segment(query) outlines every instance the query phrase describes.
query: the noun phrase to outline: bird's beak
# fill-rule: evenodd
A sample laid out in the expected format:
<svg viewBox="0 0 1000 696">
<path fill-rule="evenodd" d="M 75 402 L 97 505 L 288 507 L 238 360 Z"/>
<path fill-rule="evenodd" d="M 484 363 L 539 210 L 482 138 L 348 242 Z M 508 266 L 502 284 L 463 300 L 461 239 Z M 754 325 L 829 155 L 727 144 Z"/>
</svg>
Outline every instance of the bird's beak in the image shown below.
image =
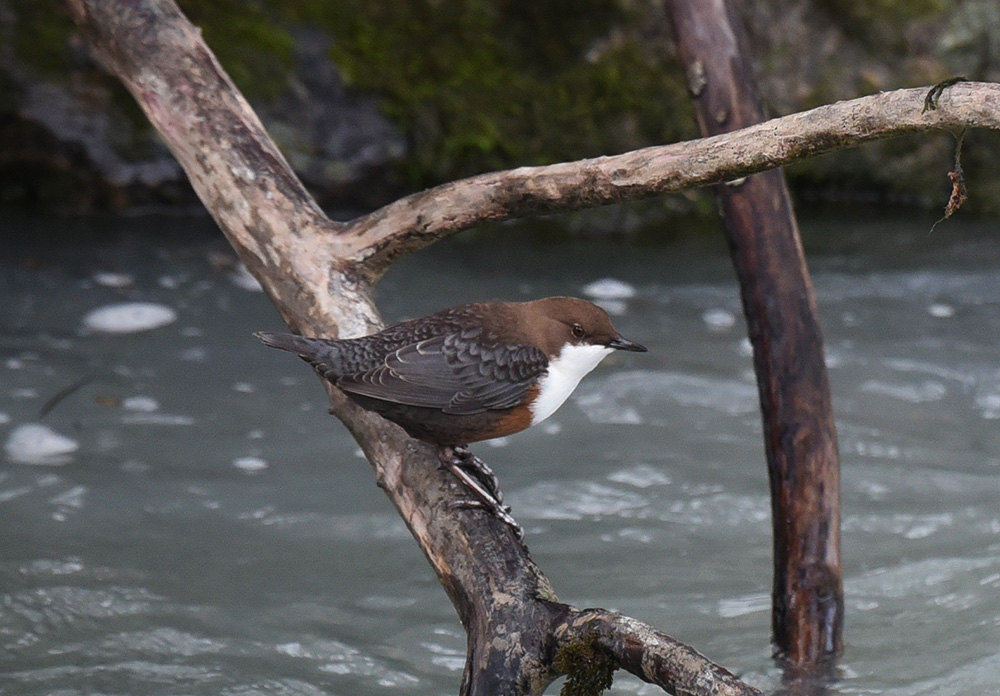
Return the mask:
<svg viewBox="0 0 1000 696">
<path fill-rule="evenodd" d="M 628 340 L 619 335 L 608 343 L 608 347 L 619 350 L 639 352 L 647 352 L 647 348 L 641 345 Z"/>
</svg>

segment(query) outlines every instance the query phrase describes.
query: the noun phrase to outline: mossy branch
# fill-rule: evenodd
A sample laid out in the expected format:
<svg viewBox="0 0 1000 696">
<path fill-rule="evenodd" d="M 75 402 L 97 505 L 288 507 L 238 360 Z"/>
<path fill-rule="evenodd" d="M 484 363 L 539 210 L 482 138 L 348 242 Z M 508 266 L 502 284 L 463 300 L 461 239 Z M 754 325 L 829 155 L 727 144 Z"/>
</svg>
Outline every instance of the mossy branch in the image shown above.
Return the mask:
<svg viewBox="0 0 1000 696">
<path fill-rule="evenodd" d="M 614 664 L 647 682 L 658 685 L 671 694 L 698 694 L 702 696 L 761 696 L 757 689 L 741 681 L 727 670 L 710 661 L 691 647 L 635 619 L 604 609 L 572 610 L 553 632 L 558 645 L 557 655 L 562 655 L 562 672 L 568 673 L 575 688 L 593 687 L 602 683 L 601 678 L 606 676 L 609 687 Z"/>
</svg>

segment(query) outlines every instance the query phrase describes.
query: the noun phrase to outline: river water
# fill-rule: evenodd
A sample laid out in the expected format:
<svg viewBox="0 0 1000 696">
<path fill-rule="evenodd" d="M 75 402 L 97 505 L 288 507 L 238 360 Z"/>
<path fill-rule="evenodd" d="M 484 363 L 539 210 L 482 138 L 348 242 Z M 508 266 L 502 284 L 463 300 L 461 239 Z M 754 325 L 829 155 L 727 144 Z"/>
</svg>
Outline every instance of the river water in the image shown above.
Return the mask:
<svg viewBox="0 0 1000 696">
<path fill-rule="evenodd" d="M 281 321 L 205 218 L 176 216 L 67 220 L 3 218 L 0 230 L 0 694 L 203 694 L 250 695 L 455 694 L 463 666 L 464 634 L 448 601 L 345 430 L 325 410 L 323 390 L 306 365 L 251 339 L 253 330 L 281 330 Z M 681 235 L 673 241 L 575 238 L 522 223 L 459 236 L 399 262 L 379 286 L 378 303 L 390 322 L 465 301 L 598 293 L 622 333 L 651 350 L 609 357 L 544 426 L 475 448 L 496 470 L 534 556 L 565 602 L 612 608 L 653 624 L 766 690 L 780 685 L 769 649 L 770 533 L 768 491 L 749 350 L 730 264 L 722 240 Z M 842 457 L 846 648 L 832 694 L 995 694 L 1000 652 L 1000 224 L 951 220 L 929 234 L 930 216 L 805 214 L 801 223 L 822 316 Z M 656 690 L 622 674 L 611 693 L 650 694 Z M 150 328 L 125 333 L 132 321 Z"/>
</svg>

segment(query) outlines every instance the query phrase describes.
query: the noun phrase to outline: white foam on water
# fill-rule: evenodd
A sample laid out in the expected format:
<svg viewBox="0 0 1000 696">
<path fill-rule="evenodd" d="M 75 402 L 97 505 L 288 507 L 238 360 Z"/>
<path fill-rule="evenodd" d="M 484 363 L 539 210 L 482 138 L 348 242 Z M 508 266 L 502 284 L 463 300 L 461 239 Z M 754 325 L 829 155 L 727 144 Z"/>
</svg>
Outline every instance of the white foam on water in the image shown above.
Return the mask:
<svg viewBox="0 0 1000 696">
<path fill-rule="evenodd" d="M 75 486 L 51 498 L 48 502 L 59 509 L 53 512 L 52 517 L 58 521 L 65 521 L 71 511 L 76 511 L 83 508 L 88 490 L 85 486 Z"/>
<path fill-rule="evenodd" d="M 83 320 L 83 325 L 86 330 L 95 332 L 119 334 L 146 331 L 161 327 L 174 322 L 177 318 L 176 310 L 161 304 L 142 302 L 131 302 L 104 306 L 88 313 Z"/>
<path fill-rule="evenodd" d="M 638 464 L 631 467 L 617 470 L 607 476 L 608 480 L 632 486 L 638 488 L 647 488 L 652 486 L 667 485 L 671 482 L 669 475 L 654 467 L 643 464 Z"/>
<path fill-rule="evenodd" d="M 981 417 L 988 420 L 1000 419 L 1000 393 L 994 393 L 990 392 L 977 396 L 975 400 L 976 406 L 980 409 Z"/>
<path fill-rule="evenodd" d="M 178 414 L 147 413 L 143 412 L 133 412 L 122 417 L 122 423 L 132 425 L 154 425 L 177 426 L 189 426 L 194 424 L 196 420 L 192 417 Z"/>
<path fill-rule="evenodd" d="M 582 288 L 582 292 L 589 297 L 604 300 L 621 300 L 630 299 L 636 296 L 637 292 L 636 288 L 632 285 L 620 280 L 612 278 L 603 278 L 587 284 Z"/>
<path fill-rule="evenodd" d="M 0 490 L 0 503 L 5 503 L 30 493 L 34 490 L 32 487 L 26 486 L 19 487 L 10 489 Z"/>
<path fill-rule="evenodd" d="M 952 318 L 955 314 L 955 308 L 950 305 L 942 303 L 935 303 L 927 306 L 927 312 L 932 316 L 938 318 Z"/>
<path fill-rule="evenodd" d="M 35 423 L 27 423 L 19 426 L 10 433 L 4 446 L 5 452 L 11 460 L 19 463 L 39 465 L 62 465 L 70 461 L 69 455 L 79 449 L 79 443 L 75 440 L 58 433 L 47 426 Z"/>
<path fill-rule="evenodd" d="M 644 422 L 643 412 L 659 402 L 673 402 L 683 406 L 704 408 L 731 415 L 753 414 L 758 408 L 757 391 L 754 384 L 735 380 L 705 377 L 681 373 L 639 370 L 617 372 L 603 379 L 591 378 L 578 389 L 575 402 L 592 422 L 614 424 L 640 424 Z"/>
<path fill-rule="evenodd" d="M 179 288 L 184 281 L 180 276 L 163 275 L 158 280 L 158 284 L 163 288 L 172 290 Z"/>
<path fill-rule="evenodd" d="M 122 407 L 128 411 L 149 413 L 159 410 L 159 403 L 152 397 L 140 395 L 125 398 L 122 402 Z"/>
<path fill-rule="evenodd" d="M 622 300 L 612 299 L 595 299 L 594 302 L 603 309 L 610 316 L 623 316 L 627 310 L 626 302 Z"/>
<path fill-rule="evenodd" d="M 609 395 L 596 391 L 582 394 L 576 397 L 575 402 L 593 423 L 628 425 L 638 425 L 644 422 L 642 417 L 634 407 L 626 404 L 624 396 Z"/>
<path fill-rule="evenodd" d="M 97 272 L 92 277 L 95 283 L 105 287 L 118 288 L 122 288 L 130 286 L 134 283 L 134 277 L 126 273 L 104 272 Z"/>
<path fill-rule="evenodd" d="M 736 322 L 736 318 L 735 314 L 728 310 L 720 308 L 714 308 L 705 311 L 702 315 L 702 321 L 710 330 L 720 332 L 726 331 L 732 328 Z"/>
<path fill-rule="evenodd" d="M 256 473 L 268 468 L 268 462 L 262 458 L 254 456 L 246 456 L 237 458 L 232 461 L 232 465 L 238 469 L 247 473 Z"/>
<path fill-rule="evenodd" d="M 920 383 L 898 384 L 892 384 L 877 380 L 869 380 L 862 384 L 860 389 L 865 392 L 879 394 L 911 403 L 920 403 L 941 400 L 947 393 L 946 385 L 934 380 L 926 380 Z"/>
<path fill-rule="evenodd" d="M 208 350 L 203 346 L 194 346 L 180 351 L 178 354 L 179 359 L 184 361 L 202 363 L 207 361 L 208 357 Z"/>
<path fill-rule="evenodd" d="M 613 517 L 634 518 L 650 504 L 647 498 L 637 493 L 588 481 L 544 481 L 518 493 L 517 509 L 520 516 L 526 519 L 569 520 L 579 520 L 591 517 Z"/>
<path fill-rule="evenodd" d="M 728 598 L 720 599 L 717 605 L 717 611 L 719 616 L 723 618 L 733 618 L 750 614 L 769 611 L 771 607 L 771 599 L 769 595 L 761 593 Z"/>
</svg>

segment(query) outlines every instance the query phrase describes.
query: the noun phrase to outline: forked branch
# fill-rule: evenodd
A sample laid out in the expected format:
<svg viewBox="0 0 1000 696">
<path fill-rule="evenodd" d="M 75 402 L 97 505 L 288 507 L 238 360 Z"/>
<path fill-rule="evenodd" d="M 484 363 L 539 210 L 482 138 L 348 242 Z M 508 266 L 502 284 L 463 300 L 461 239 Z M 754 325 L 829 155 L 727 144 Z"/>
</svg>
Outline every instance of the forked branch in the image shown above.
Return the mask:
<svg viewBox="0 0 1000 696">
<path fill-rule="evenodd" d="M 364 335 L 382 326 L 371 298 L 371 287 L 396 257 L 482 221 L 616 203 L 741 177 L 812 155 L 902 133 L 943 128 L 979 127 L 1000 128 L 1000 85 L 962 82 L 943 91 L 935 110 L 920 113 L 926 90 L 904 90 L 831 105 L 720 136 L 595 159 L 481 175 L 415 194 L 343 225 L 330 221 L 315 204 L 200 36 L 171 0 L 64 0 L 97 58 L 124 83 L 177 157 L 201 199 L 250 271 L 256 276 L 291 327 L 304 333 L 334 337 Z M 352 432 L 375 469 L 377 480 L 404 519 L 452 600 L 470 637 L 463 694 L 539 694 L 558 674 L 553 661 L 558 648 L 588 635 L 618 664 L 676 694 L 753 693 L 752 689 L 689 649 L 632 620 L 600 610 L 577 611 L 558 602 L 550 584 L 506 524 L 478 510 L 459 509 L 460 489 L 439 467 L 432 447 L 407 437 L 401 429 L 355 405 L 330 386 L 332 410 Z"/>
</svg>

